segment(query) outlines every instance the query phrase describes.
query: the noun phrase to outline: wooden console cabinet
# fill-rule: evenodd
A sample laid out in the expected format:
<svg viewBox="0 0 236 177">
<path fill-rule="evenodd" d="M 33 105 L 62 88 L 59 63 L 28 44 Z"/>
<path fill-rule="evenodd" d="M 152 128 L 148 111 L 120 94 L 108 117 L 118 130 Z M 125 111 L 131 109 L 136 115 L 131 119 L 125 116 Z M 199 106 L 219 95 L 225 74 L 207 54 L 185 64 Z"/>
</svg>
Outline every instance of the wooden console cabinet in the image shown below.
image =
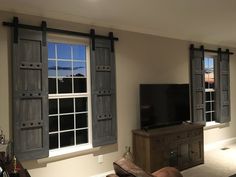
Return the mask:
<svg viewBox="0 0 236 177">
<path fill-rule="evenodd" d="M 183 124 L 165 127 L 148 130 L 133 130 L 133 151 L 135 163 L 146 171 L 153 172 L 163 167 L 167 166 L 171 166 L 175 167 L 180 170 L 182 170 L 204 163 L 203 134 L 203 125 L 197 124 L 188 124 Z"/>
</svg>

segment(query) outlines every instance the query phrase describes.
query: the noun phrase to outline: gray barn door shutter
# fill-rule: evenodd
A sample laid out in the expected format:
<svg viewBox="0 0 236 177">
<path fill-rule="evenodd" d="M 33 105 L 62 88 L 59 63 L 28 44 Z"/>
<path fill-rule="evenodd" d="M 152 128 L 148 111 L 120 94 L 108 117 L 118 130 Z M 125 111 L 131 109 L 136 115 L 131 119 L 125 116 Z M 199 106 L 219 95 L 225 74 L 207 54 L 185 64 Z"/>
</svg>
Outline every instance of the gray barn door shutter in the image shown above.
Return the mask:
<svg viewBox="0 0 236 177">
<path fill-rule="evenodd" d="M 103 145 L 112 144 L 117 142 L 117 133 L 116 110 L 116 97 L 115 74 L 115 56 L 111 49 L 111 41 L 106 39 L 100 39 L 96 38 L 92 40 L 91 55 L 91 64 L 92 96 L 92 116 L 93 146 L 95 147 Z"/>
<path fill-rule="evenodd" d="M 216 69 L 216 74 L 217 72 L 215 84 L 216 90 L 216 121 L 222 123 L 230 122 L 231 118 L 230 113 L 230 77 L 229 60 L 229 56 L 230 56 L 229 52 L 221 52 L 221 50 L 219 48 L 218 54 L 218 58 L 216 64 L 217 62 Z"/>
<path fill-rule="evenodd" d="M 190 82 L 191 90 L 191 105 L 192 121 L 194 122 L 201 123 L 205 124 L 205 93 L 204 64 L 204 50 L 202 46 L 201 49 L 197 49 L 192 46 L 194 45 L 191 45 L 190 50 L 190 75 L 191 84 Z"/>
<path fill-rule="evenodd" d="M 17 158 L 21 160 L 29 160 L 47 157 L 49 152 L 48 133 L 48 91 L 47 68 L 47 47 L 45 43 L 46 33 L 43 37 L 43 32 L 23 29 L 18 29 L 18 38 L 15 37 L 13 45 L 13 116 L 13 130 L 14 152 Z M 42 42 L 44 36 L 44 47 Z"/>
</svg>

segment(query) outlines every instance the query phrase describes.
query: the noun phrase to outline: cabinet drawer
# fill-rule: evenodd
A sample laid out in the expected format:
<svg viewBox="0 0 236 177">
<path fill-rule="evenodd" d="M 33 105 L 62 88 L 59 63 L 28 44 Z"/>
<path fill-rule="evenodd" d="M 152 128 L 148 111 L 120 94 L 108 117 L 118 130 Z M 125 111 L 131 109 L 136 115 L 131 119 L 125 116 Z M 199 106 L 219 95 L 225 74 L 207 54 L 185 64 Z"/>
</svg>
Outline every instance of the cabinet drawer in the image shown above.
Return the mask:
<svg viewBox="0 0 236 177">
<path fill-rule="evenodd" d="M 166 144 L 166 137 L 154 137 L 156 138 L 152 138 L 150 142 L 150 149 L 152 152 L 152 153 L 156 154 L 154 153 L 158 153 L 164 149 Z"/>
<path fill-rule="evenodd" d="M 193 130 L 188 132 L 188 136 L 193 138 L 194 137 L 202 136 L 203 132 L 202 129 L 195 129 L 197 130 Z"/>
<path fill-rule="evenodd" d="M 187 132 L 182 132 L 174 134 L 168 136 L 168 141 L 170 142 L 177 141 L 186 140 L 184 139 L 188 138 L 188 136 L 189 136 Z"/>
</svg>

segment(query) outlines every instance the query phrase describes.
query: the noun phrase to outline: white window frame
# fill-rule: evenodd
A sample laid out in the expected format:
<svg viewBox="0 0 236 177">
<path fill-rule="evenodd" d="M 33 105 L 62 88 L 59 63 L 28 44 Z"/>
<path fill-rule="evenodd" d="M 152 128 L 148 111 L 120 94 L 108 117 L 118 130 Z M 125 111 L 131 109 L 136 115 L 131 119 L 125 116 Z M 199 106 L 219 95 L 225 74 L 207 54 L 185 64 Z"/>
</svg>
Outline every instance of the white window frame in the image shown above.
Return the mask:
<svg viewBox="0 0 236 177">
<path fill-rule="evenodd" d="M 49 150 L 49 157 L 53 157 L 70 153 L 87 150 L 92 148 L 92 113 L 91 92 L 91 85 L 90 64 L 90 49 L 89 40 L 87 39 L 69 36 L 65 35 L 61 35 L 49 34 L 48 37 L 48 42 L 55 42 L 69 44 L 81 44 L 86 46 L 86 71 L 87 78 L 86 76 L 87 84 L 87 93 L 76 93 L 76 95 L 70 94 L 52 94 L 48 95 L 49 99 L 56 98 L 70 98 L 87 97 L 88 108 L 87 112 L 88 118 L 88 143 L 80 145 L 74 145 L 60 148 L 56 149 Z"/>
<path fill-rule="evenodd" d="M 215 62 L 217 55 L 217 53 L 205 52 L 204 55 L 204 66 L 205 64 L 205 58 L 213 58 L 214 62 L 214 67 L 213 65 L 214 69 L 214 80 L 215 78 L 217 73 L 215 73 L 215 64 L 216 60 Z M 206 125 L 205 126 L 209 128 L 212 127 L 214 127 L 219 125 L 221 124 L 215 121 L 206 121 Z M 216 94 L 215 89 L 214 87 L 214 90 L 215 94 Z M 204 98 L 205 100 L 205 104 L 206 102 L 206 98 Z M 204 76 L 204 81 L 205 79 L 205 74 Z M 205 89 L 205 94 L 206 92 L 206 87 Z M 216 106 L 216 101 L 214 101 L 215 103 Z M 215 109 L 214 112 L 216 111 Z M 216 95 L 215 96 L 216 99 Z M 205 69 L 205 66 L 204 67 Z M 206 116 L 206 113 L 205 114 Z"/>
</svg>

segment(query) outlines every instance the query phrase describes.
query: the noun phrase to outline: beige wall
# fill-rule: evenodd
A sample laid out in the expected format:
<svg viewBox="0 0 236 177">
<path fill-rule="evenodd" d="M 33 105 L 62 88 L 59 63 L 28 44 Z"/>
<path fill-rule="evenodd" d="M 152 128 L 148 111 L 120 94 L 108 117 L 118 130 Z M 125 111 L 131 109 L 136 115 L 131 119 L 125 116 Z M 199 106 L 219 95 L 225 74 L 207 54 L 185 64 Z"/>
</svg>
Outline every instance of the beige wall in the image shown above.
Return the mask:
<svg viewBox="0 0 236 177">
<path fill-rule="evenodd" d="M 98 157 L 93 154 L 78 156 L 55 162 L 49 163 L 44 167 L 39 167 L 28 170 L 32 177 L 50 177 L 54 176 L 61 177 L 69 176 L 74 177 L 86 177 L 111 170 L 112 168 L 112 162 L 122 156 L 127 145 L 131 145 L 132 141 L 131 134 L 132 129 L 138 128 L 139 124 L 139 83 L 185 83 L 189 82 L 189 57 L 188 50 L 190 42 L 146 35 L 136 33 L 107 29 L 96 28 L 96 31 L 101 34 L 106 34 L 110 31 L 114 32 L 115 36 L 119 37 L 119 41 L 115 43 L 116 51 L 116 67 L 117 89 L 117 107 L 118 129 L 118 151 L 106 153 L 104 155 L 104 163 L 100 164 L 97 161 Z M 5 27 L 0 26 L 0 116 L 0 126 L 8 136 L 10 131 L 11 107 L 11 98 L 10 94 L 11 90 L 10 64 L 11 58 L 9 54 L 11 50 L 6 46 L 10 45 L 10 29 Z M 236 119 L 235 121 L 236 112 L 232 109 L 232 121 L 230 125 L 222 128 L 217 128 L 205 131 L 205 144 L 211 143 L 222 140 L 226 138 L 232 138 L 236 136 Z M 49 27 L 61 28 L 88 32 L 91 26 L 82 25 L 73 23 L 51 20 L 47 20 Z M 236 69 L 236 55 L 231 57 L 231 98 L 232 108 L 235 107 L 236 89 L 236 74 L 234 70 Z M 22 16 L 18 15 L 22 23 L 39 25 L 42 19 L 38 17 Z M 4 13 L 0 13 L 0 18 L 1 22 L 4 20 L 11 21 L 13 14 Z M 217 49 L 219 46 L 214 46 L 204 45 L 207 47 Z"/>
</svg>

